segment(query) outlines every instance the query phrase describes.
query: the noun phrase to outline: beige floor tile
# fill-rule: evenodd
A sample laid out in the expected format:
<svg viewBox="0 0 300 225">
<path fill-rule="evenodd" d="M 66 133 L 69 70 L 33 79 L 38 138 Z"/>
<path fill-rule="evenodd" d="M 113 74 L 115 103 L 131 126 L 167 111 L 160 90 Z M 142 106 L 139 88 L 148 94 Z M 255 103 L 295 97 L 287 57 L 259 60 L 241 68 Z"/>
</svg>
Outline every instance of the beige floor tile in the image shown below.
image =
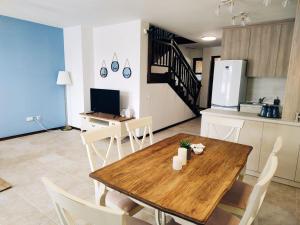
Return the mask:
<svg viewBox="0 0 300 225">
<path fill-rule="evenodd" d="M 3 225 L 48 225 L 52 225 L 58 223 L 58 219 L 52 206 L 52 204 L 40 179 L 45 176 L 64 189 L 72 194 L 89 201 L 94 202 L 94 189 L 92 180 L 88 175 L 90 172 L 86 151 L 81 141 L 80 132 L 75 129 L 69 132 L 53 131 L 0 142 L 0 177 L 2 177 L 12 184 L 13 188 L 7 191 L 0 193 L 0 224 Z M 261 225 L 266 225 L 270 224 L 275 225 L 287 224 L 300 225 L 300 189 L 295 188 L 275 183 L 272 182 L 263 204 L 256 224 Z M 195 119 L 155 134 L 154 141 L 156 142 L 179 133 L 183 133 L 200 134 L 200 119 Z M 135 216 L 154 224 L 153 209 L 144 209 Z M 122 142 L 122 149 L 125 155 L 130 154 L 131 150 L 130 144 L 128 138 Z M 249 176 L 245 176 L 245 181 L 251 184 L 255 184 L 257 178 Z M 117 160 L 118 156 L 115 150 L 110 156 L 110 162 Z M 99 148 L 104 150 L 108 143 L 104 142 L 96 144 Z M 99 167 L 103 164 L 99 161 Z"/>
</svg>

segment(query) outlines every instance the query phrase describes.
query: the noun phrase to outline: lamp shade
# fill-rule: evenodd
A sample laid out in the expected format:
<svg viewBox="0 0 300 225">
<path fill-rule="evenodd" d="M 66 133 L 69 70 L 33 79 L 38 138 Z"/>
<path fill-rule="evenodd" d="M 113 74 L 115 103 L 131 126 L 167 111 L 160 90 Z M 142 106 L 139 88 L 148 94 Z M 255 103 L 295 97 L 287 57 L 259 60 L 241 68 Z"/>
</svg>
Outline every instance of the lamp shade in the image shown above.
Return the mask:
<svg viewBox="0 0 300 225">
<path fill-rule="evenodd" d="M 57 85 L 70 85 L 71 83 L 70 75 L 69 72 L 65 71 L 59 71 L 57 79 Z"/>
</svg>

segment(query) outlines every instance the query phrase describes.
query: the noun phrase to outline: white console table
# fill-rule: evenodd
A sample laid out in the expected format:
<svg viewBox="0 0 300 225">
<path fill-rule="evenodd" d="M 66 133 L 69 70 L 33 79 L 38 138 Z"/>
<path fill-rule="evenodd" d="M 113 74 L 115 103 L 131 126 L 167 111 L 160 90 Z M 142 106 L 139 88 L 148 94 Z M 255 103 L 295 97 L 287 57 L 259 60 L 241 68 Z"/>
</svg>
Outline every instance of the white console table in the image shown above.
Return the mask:
<svg viewBox="0 0 300 225">
<path fill-rule="evenodd" d="M 86 131 L 94 129 L 97 129 L 109 126 L 118 125 L 122 126 L 121 127 L 121 136 L 123 137 L 127 136 L 127 132 L 125 124 L 125 122 L 129 120 L 134 119 L 134 117 L 129 118 L 127 117 L 118 116 L 110 114 L 102 113 L 98 113 L 92 112 L 90 113 L 80 113 L 81 119 L 81 131 Z"/>
</svg>

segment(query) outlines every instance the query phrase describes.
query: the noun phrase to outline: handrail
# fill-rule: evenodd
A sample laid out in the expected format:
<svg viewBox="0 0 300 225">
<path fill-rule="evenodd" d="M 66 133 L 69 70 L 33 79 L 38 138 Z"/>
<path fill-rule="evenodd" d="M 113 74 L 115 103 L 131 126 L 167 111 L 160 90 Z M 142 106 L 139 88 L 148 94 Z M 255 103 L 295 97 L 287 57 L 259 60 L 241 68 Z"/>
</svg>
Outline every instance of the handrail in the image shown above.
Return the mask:
<svg viewBox="0 0 300 225">
<path fill-rule="evenodd" d="M 199 83 L 200 83 L 197 78 L 193 70 L 192 70 L 185 57 L 182 53 L 181 50 L 180 50 L 178 45 L 175 40 L 171 40 L 171 46 L 173 43 L 173 46 L 181 57 L 183 62 L 186 66 L 187 68 L 191 73 L 193 75 L 192 78 Z"/>
<path fill-rule="evenodd" d="M 169 75 L 166 80 L 169 84 L 185 103 L 197 114 L 199 113 L 196 104 L 199 96 L 199 92 L 201 88 L 201 83 L 192 69 L 190 65 L 181 51 L 178 45 L 174 39 L 175 35 L 169 32 L 162 29 L 156 27 L 152 27 L 149 31 L 149 53 L 148 51 L 149 59 L 149 79 L 151 79 L 151 66 L 167 67 L 168 69 L 167 74 Z"/>
<path fill-rule="evenodd" d="M 174 54 L 176 54 L 182 65 L 189 75 L 186 79 L 192 79 L 192 83 L 189 84 L 194 86 L 194 89 L 188 86 L 187 86 L 186 82 L 182 81 L 180 82 L 188 92 L 192 92 L 193 93 L 188 93 L 194 98 L 198 97 L 198 91 L 199 93 L 201 83 L 198 80 L 195 74 L 188 63 L 178 47 L 175 41 L 171 41 L 171 43 L 165 41 L 159 40 L 153 39 L 155 40 L 151 40 L 155 43 L 158 43 L 162 45 L 169 46 Z M 178 70 L 177 72 L 175 68 L 173 68 L 173 65 L 175 58 L 174 56 L 168 58 L 171 62 L 168 63 L 168 67 L 173 71 L 180 80 L 183 80 L 180 78 L 182 78 L 181 74 L 178 74 Z M 168 53 L 163 53 L 166 54 Z"/>
<path fill-rule="evenodd" d="M 186 59 L 180 50 L 177 43 L 176 43 L 172 38 L 171 43 L 161 40 L 154 40 L 156 39 L 152 40 L 152 41 L 162 44 L 167 45 L 173 48 L 174 51 L 178 54 L 179 54 L 182 61 L 186 68 L 188 69 L 192 76 L 192 80 L 193 78 L 200 86 L 200 83 L 194 72 L 191 68 Z"/>
</svg>

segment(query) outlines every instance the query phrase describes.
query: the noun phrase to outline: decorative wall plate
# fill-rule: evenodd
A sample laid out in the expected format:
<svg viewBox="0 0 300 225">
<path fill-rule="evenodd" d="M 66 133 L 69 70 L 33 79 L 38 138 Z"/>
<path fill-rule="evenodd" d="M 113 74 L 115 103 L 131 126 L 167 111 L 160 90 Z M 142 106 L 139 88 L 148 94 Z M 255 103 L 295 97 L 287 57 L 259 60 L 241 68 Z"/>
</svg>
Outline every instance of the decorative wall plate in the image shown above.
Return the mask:
<svg viewBox="0 0 300 225">
<path fill-rule="evenodd" d="M 117 72 L 119 69 L 119 64 L 116 53 L 114 53 L 111 65 L 111 69 L 113 72 Z"/>
<path fill-rule="evenodd" d="M 106 78 L 108 74 L 108 72 L 104 59 L 102 62 L 102 67 L 100 69 L 100 75 L 102 78 Z"/>
<path fill-rule="evenodd" d="M 132 71 L 130 67 L 129 61 L 130 60 L 126 59 L 124 67 L 122 74 L 123 74 L 123 77 L 127 79 L 131 77 L 132 73 Z"/>
</svg>

